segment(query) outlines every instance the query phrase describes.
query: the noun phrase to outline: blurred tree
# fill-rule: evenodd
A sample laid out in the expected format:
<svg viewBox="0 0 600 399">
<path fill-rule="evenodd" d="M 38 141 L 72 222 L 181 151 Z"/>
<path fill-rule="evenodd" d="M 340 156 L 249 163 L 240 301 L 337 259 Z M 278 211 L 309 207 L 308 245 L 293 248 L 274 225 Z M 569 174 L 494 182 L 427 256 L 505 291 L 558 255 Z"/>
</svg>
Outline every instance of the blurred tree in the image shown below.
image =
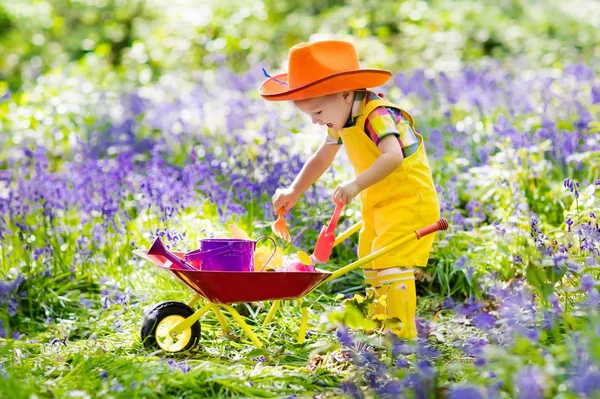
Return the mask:
<svg viewBox="0 0 600 399">
<path fill-rule="evenodd" d="M 559 0 L 538 1 L 530 0 L 485 0 L 474 2 L 467 0 L 381 0 L 374 2 L 363 0 L 317 0 L 309 2 L 298 0 L 123 0 L 14 0 L 0 4 L 0 88 L 8 85 L 13 92 L 26 84 L 33 85 L 37 76 L 51 69 L 62 70 L 70 61 L 92 58 L 88 71 L 99 70 L 99 62 L 137 84 L 144 84 L 166 72 L 185 73 L 224 66 L 241 73 L 257 63 L 271 64 L 273 69 L 282 70 L 289 47 L 303 41 L 326 38 L 353 40 L 357 44 L 361 56 L 371 64 L 397 70 L 408 70 L 416 67 L 450 71 L 458 69 L 463 62 L 473 63 L 483 58 L 519 58 L 534 66 L 552 67 L 571 62 L 592 62 L 600 50 L 597 34 L 598 24 L 597 2 L 593 0 L 575 0 L 569 5 Z"/>
<path fill-rule="evenodd" d="M 156 15 L 147 11 L 144 0 L 46 0 L 40 1 L 7 3 L 0 7 L 0 80 L 7 81 L 11 90 L 17 90 L 27 79 L 34 79 L 51 68 L 59 68 L 70 61 L 77 60 L 87 53 L 94 52 L 108 58 L 108 62 L 117 67 L 121 64 L 124 50 L 132 45 L 136 37 L 135 25 L 140 19 L 151 20 Z"/>
</svg>

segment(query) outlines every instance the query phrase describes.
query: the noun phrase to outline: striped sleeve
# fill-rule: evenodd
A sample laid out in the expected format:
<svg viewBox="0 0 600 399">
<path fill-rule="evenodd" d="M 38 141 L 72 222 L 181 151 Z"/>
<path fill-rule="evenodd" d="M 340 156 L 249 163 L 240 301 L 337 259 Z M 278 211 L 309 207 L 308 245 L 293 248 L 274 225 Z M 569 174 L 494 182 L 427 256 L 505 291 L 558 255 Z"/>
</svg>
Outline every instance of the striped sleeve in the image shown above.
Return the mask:
<svg viewBox="0 0 600 399">
<path fill-rule="evenodd" d="M 365 131 L 377 145 L 386 136 L 392 134 L 397 137 L 402 148 L 406 148 L 411 146 L 417 142 L 417 138 L 413 129 L 408 122 L 402 115 L 400 111 L 394 108 L 380 107 L 376 107 L 369 115 L 365 123 Z"/>
<path fill-rule="evenodd" d="M 375 143 L 377 146 L 382 138 L 393 133 L 398 138 L 400 138 L 400 133 L 396 125 L 396 120 L 391 112 L 392 111 L 385 107 L 377 107 L 367 117 L 365 124 L 365 131 Z"/>
</svg>

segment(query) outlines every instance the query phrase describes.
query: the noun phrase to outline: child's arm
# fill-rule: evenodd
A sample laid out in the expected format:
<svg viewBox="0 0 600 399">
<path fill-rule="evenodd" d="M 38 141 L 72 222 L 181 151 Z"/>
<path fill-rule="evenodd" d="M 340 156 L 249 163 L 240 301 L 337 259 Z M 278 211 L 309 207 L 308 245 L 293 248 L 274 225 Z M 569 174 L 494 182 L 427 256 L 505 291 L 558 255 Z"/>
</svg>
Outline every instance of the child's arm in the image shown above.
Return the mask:
<svg viewBox="0 0 600 399">
<path fill-rule="evenodd" d="M 285 211 L 289 211 L 295 204 L 303 193 L 328 169 L 340 148 L 341 145 L 330 144 L 324 141 L 314 154 L 307 160 L 302 169 L 292 183 L 288 189 L 278 189 L 273 197 L 273 206 L 276 211 L 284 206 Z"/>
<path fill-rule="evenodd" d="M 399 167 L 403 160 L 403 153 L 397 138 L 391 134 L 382 138 L 378 145 L 378 147 L 382 153 L 373 164 L 373 165 L 364 172 L 355 178 L 355 180 L 361 191 L 384 179 L 386 177 Z"/>
<path fill-rule="evenodd" d="M 336 203 L 340 199 L 346 204 L 350 203 L 355 196 L 363 190 L 382 180 L 399 167 L 403 160 L 403 153 L 397 138 L 392 134 L 382 138 L 378 145 L 382 154 L 377 159 L 368 169 L 359 175 L 353 180 L 349 182 L 340 184 L 334 191 L 333 198 Z"/>
</svg>

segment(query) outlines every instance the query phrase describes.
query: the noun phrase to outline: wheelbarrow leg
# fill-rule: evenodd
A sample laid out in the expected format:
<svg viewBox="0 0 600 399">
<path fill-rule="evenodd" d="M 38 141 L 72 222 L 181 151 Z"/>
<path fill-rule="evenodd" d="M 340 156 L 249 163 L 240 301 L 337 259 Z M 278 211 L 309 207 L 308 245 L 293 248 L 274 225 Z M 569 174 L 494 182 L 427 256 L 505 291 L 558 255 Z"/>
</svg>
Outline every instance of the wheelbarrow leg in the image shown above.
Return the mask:
<svg viewBox="0 0 600 399">
<path fill-rule="evenodd" d="M 208 305 L 210 305 L 210 309 L 215 313 L 216 317 L 220 324 L 225 334 L 229 334 L 230 330 L 229 326 L 226 320 L 223 315 L 220 311 L 217 305 L 209 302 Z M 197 303 L 203 298 L 200 294 L 195 294 L 190 301 L 186 304 L 190 307 L 192 307 Z"/>
<path fill-rule="evenodd" d="M 225 334 L 229 334 L 230 333 L 230 329 L 228 324 L 225 318 L 216 304 L 212 303 L 210 303 L 211 307 L 211 310 L 213 310 Z"/>
<path fill-rule="evenodd" d="M 298 303 L 301 308 L 302 314 L 299 332 L 298 334 L 297 343 L 299 344 L 303 344 L 305 339 L 306 332 L 308 324 L 308 308 L 304 307 L 302 307 L 302 303 L 303 301 L 301 298 L 297 300 Z"/>
<path fill-rule="evenodd" d="M 187 304 L 190 308 L 194 306 L 195 304 L 199 302 L 202 297 L 201 295 L 197 294 L 193 296 Z"/>
<path fill-rule="evenodd" d="M 212 303 L 208 303 L 200 309 L 180 323 L 174 326 L 169 332 L 171 334 L 179 334 L 189 328 L 205 314 L 211 309 Z"/>
<path fill-rule="evenodd" d="M 262 348 L 262 344 L 258 338 L 235 309 L 229 305 L 222 304 L 221 306 L 227 310 L 232 316 L 255 345 L 258 349 Z"/>
<path fill-rule="evenodd" d="M 275 300 L 272 305 L 263 323 L 263 326 L 271 322 L 280 306 L 280 300 Z"/>
</svg>

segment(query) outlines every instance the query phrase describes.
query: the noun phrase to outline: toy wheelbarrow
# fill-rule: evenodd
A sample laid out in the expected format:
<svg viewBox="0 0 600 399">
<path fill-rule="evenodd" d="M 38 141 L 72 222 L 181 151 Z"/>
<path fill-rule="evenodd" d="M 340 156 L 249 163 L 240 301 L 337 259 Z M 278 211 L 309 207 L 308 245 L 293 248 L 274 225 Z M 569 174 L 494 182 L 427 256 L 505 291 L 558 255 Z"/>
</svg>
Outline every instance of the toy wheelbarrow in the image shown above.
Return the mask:
<svg viewBox="0 0 600 399">
<path fill-rule="evenodd" d="M 157 246 L 156 242 L 150 250 L 141 249 L 132 251 L 137 255 L 172 273 L 197 293 L 187 304 L 175 301 L 166 301 L 150 307 L 144 314 L 141 330 L 141 340 L 147 348 L 159 348 L 167 352 L 177 352 L 191 349 L 200 339 L 200 318 L 210 310 L 214 312 L 225 333 L 229 332 L 230 328 L 220 309 L 225 309 L 232 316 L 255 346 L 261 348 L 262 344 L 256 335 L 231 304 L 237 303 L 274 300 L 273 304 L 263 323 L 264 326 L 272 320 L 282 300 L 297 300 L 301 302 L 303 297 L 325 282 L 335 279 L 395 249 L 409 241 L 448 228 L 448 222 L 441 217 L 437 222 L 398 239 L 397 241 L 339 269 L 332 273 L 317 269 L 313 272 L 280 272 L 274 271 L 254 272 L 199 270 L 194 262 L 185 262 L 185 253 L 168 251 L 161 245 Z M 308 321 L 308 310 L 303 307 L 298 342 L 303 343 Z M 351 227 L 336 238 L 334 245 L 338 244 L 361 228 L 362 221 Z M 207 300 L 207 304 L 195 311 L 191 308 L 203 298 Z"/>
</svg>

